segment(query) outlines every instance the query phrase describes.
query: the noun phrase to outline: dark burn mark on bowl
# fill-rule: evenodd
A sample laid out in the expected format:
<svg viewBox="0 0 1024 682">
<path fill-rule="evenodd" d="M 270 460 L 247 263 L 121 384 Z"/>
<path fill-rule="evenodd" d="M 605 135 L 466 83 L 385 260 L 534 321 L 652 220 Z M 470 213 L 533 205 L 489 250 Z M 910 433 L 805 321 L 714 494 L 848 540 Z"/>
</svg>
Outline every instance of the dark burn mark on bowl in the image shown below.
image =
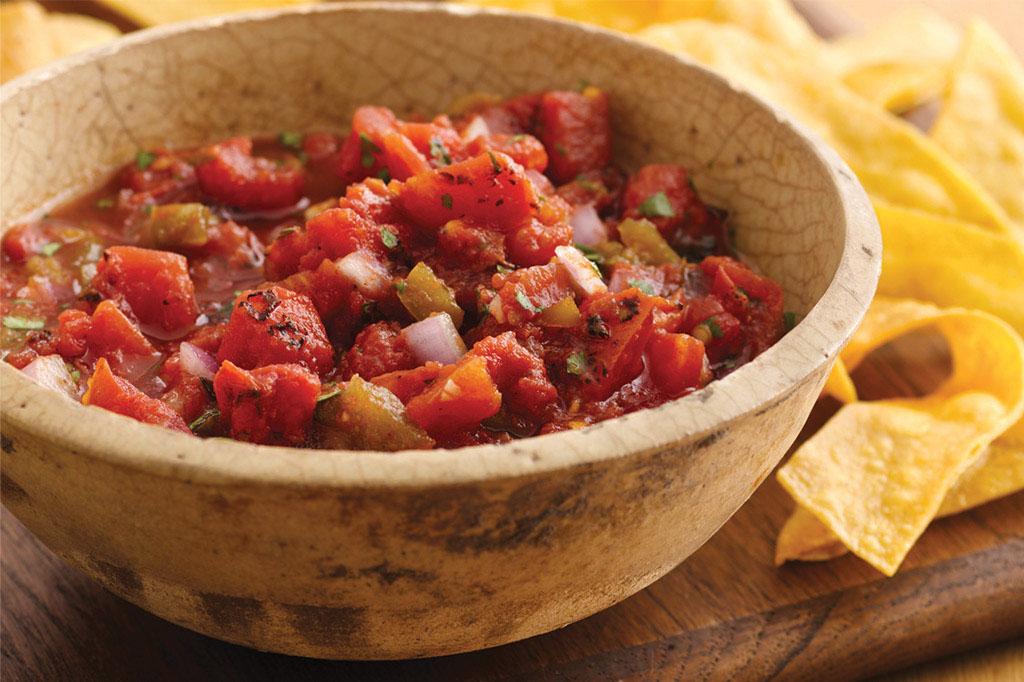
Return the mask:
<svg viewBox="0 0 1024 682">
<path fill-rule="evenodd" d="M 298 635 L 315 647 L 333 647 L 345 644 L 351 645 L 353 641 L 360 632 L 364 621 L 365 607 L 338 607 L 283 604 L 282 608 L 288 613 L 291 623 Z"/>
<path fill-rule="evenodd" d="M 12 479 L 5 474 L 0 474 L 0 497 L 5 505 L 10 503 L 19 504 L 27 501 L 29 497 L 26 491 Z"/>
<path fill-rule="evenodd" d="M 874 257 L 874 252 L 868 247 L 862 244 L 861 249 L 866 255 L 870 257 Z"/>
<path fill-rule="evenodd" d="M 143 585 L 141 579 L 133 569 L 116 565 L 102 560 L 94 560 L 92 564 L 95 570 L 100 574 L 102 582 L 115 592 L 136 603 L 142 599 L 143 593 Z"/>
<path fill-rule="evenodd" d="M 197 594 L 203 610 L 212 622 L 223 631 L 229 633 L 250 633 L 255 621 L 264 615 L 264 606 L 260 601 L 252 598 L 238 597 L 215 593 L 199 592 Z"/>
<path fill-rule="evenodd" d="M 12 439 L 5 435 L 0 434 L 0 449 L 3 453 L 8 454 L 15 454 L 16 450 L 14 442 Z"/>
<path fill-rule="evenodd" d="M 725 435 L 726 431 L 724 429 L 713 432 L 702 438 L 695 444 L 696 449 L 701 449 L 709 447 L 717 442 Z"/>
<path fill-rule="evenodd" d="M 253 501 L 251 498 L 242 497 L 232 499 L 219 492 L 209 494 L 202 494 L 201 497 L 203 501 L 215 511 L 221 514 L 237 514 L 242 512 L 252 505 Z"/>
<path fill-rule="evenodd" d="M 436 581 L 438 576 L 432 572 L 398 566 L 392 566 L 386 561 L 377 565 L 361 569 L 352 569 L 342 564 L 337 564 L 321 570 L 318 578 L 325 579 L 375 577 L 381 585 L 390 585 L 400 580 L 407 580 L 418 583 L 426 583 Z"/>
<path fill-rule="evenodd" d="M 700 402 L 705 403 L 711 398 L 714 392 L 714 386 L 708 386 L 699 391 L 697 395 Z"/>
</svg>

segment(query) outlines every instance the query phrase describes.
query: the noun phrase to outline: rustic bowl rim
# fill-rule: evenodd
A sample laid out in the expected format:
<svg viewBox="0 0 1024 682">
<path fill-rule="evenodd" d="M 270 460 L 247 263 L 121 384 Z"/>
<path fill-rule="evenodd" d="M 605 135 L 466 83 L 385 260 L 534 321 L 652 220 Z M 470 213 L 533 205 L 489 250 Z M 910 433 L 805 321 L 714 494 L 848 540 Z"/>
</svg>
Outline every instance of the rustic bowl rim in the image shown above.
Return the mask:
<svg viewBox="0 0 1024 682">
<path fill-rule="evenodd" d="M 715 437 L 735 421 L 753 414 L 754 418 L 792 393 L 808 376 L 836 358 L 861 321 L 873 297 L 881 268 L 881 236 L 871 203 L 849 167 L 824 142 L 782 110 L 687 57 L 669 55 L 682 66 L 697 71 L 773 113 L 777 124 L 792 131 L 822 165 L 840 198 L 843 244 L 835 274 L 825 291 L 800 322 L 761 356 L 703 390 L 659 406 L 576 430 L 538 436 L 507 444 L 473 446 L 448 450 L 414 450 L 397 452 L 318 450 L 249 444 L 225 439 L 197 439 L 93 407 L 53 399 L 54 393 L 37 385 L 8 364 L 0 362 L 4 391 L 0 398 L 4 419 L 40 440 L 52 442 L 111 465 L 182 480 L 214 484 L 253 484 L 306 487 L 419 487 L 452 485 L 535 474 L 663 449 L 674 444 Z M 283 16 L 373 11 L 411 15 L 431 13 L 461 16 L 490 15 L 557 25 L 628 45 L 627 49 L 664 56 L 668 53 L 620 33 L 567 20 L 527 15 L 500 9 L 427 2 L 374 2 L 370 1 L 253 11 L 176 23 L 143 30 L 13 79 L 0 88 L 0 105 L 18 93 L 126 48 L 193 31 L 275 20 Z M 699 407 L 696 427 L 682 428 L 665 413 Z M 785 381 L 744 381 L 765 373 L 785 356 Z M 743 396 L 730 391 L 742 382 Z"/>
</svg>

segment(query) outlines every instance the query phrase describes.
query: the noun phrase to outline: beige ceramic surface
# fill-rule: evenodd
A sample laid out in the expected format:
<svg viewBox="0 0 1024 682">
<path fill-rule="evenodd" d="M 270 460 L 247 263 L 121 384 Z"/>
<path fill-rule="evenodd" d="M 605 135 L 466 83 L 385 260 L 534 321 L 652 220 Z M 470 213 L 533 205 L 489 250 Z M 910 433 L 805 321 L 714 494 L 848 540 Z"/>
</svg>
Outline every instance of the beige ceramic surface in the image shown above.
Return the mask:
<svg viewBox="0 0 1024 682">
<path fill-rule="evenodd" d="M 776 346 L 732 375 L 683 400 L 575 432 L 530 439 L 508 446 L 394 454 L 305 451 L 189 438 L 66 401 L 35 386 L 2 362 L 3 502 L 50 547 L 119 595 L 169 620 L 217 637 L 263 649 L 332 658 L 389 658 L 434 655 L 495 645 L 560 627 L 635 593 L 679 563 L 720 527 L 770 472 L 801 427 L 835 355 L 864 314 L 877 280 L 881 241 L 867 200 L 845 165 L 764 104 L 738 92 L 700 68 L 610 33 L 539 19 L 429 6 L 349 6 L 243 16 L 148 31 L 4 86 L 2 93 L 2 219 L 4 226 L 70 189 L 91 185 L 138 149 L 158 143 L 193 144 L 237 133 L 343 126 L 359 103 L 383 103 L 401 112 L 442 110 L 454 97 L 477 90 L 508 95 L 589 81 L 612 91 L 617 160 L 628 167 L 647 161 L 676 161 L 693 168 L 702 195 L 731 211 L 742 249 L 785 287 L 788 307 L 807 317 Z"/>
</svg>

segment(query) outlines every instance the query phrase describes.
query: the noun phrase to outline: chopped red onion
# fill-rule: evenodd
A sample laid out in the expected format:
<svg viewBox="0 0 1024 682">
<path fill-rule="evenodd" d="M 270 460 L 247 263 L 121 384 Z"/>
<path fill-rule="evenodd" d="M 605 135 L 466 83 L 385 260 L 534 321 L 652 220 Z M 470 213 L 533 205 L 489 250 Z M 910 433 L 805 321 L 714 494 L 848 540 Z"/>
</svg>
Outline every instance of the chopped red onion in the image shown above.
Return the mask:
<svg viewBox="0 0 1024 682">
<path fill-rule="evenodd" d="M 62 357 L 58 355 L 47 355 L 36 358 L 22 369 L 23 373 L 33 381 L 39 385 L 70 397 L 77 399 L 77 386 L 70 374 Z"/>
<path fill-rule="evenodd" d="M 602 243 L 608 240 L 608 234 L 607 229 L 597 212 L 593 204 L 587 203 L 575 207 L 569 221 L 573 231 L 573 238 L 575 243 L 592 247 Z"/>
<path fill-rule="evenodd" d="M 447 313 L 440 313 L 405 327 L 401 332 L 414 356 L 419 363 L 434 361 L 444 364 L 453 364 L 466 353 L 466 347 L 451 318 Z"/>
<path fill-rule="evenodd" d="M 481 116 L 477 115 L 470 120 L 470 122 L 462 132 L 462 140 L 467 143 L 479 137 L 490 135 L 489 127 L 484 119 Z"/>
<path fill-rule="evenodd" d="M 385 266 L 368 254 L 356 251 L 334 262 L 336 266 L 343 276 L 350 280 L 360 292 L 372 299 L 378 299 L 386 295 L 391 282 L 389 274 Z"/>
<path fill-rule="evenodd" d="M 608 289 L 595 265 L 575 247 L 563 245 L 555 248 L 555 256 L 558 263 L 568 276 L 576 293 L 583 298 L 606 292 Z"/>
<path fill-rule="evenodd" d="M 195 376 L 208 380 L 212 380 L 218 369 L 218 364 L 213 355 L 188 342 L 182 342 L 179 347 L 181 366 L 184 371 Z"/>
</svg>

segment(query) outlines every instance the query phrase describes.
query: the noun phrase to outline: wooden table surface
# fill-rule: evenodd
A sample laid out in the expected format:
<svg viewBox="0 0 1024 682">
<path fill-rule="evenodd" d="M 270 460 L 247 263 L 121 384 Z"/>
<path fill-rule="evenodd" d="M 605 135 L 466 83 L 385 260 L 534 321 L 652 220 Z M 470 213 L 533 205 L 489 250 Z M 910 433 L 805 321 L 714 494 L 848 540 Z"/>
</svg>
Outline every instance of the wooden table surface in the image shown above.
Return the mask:
<svg viewBox="0 0 1024 682">
<path fill-rule="evenodd" d="M 261 653 L 206 638 L 163 621 L 107 593 L 42 547 L 5 508 L 0 514 L 0 677 L 5 680 L 266 679 L 399 679 L 680 678 L 699 671 L 740 679 L 778 670 L 790 677 L 810 677 L 827 669 L 830 679 L 897 669 L 986 642 L 1023 638 L 979 653 L 933 663 L 892 679 L 1024 679 L 1024 492 L 932 525 L 895 579 L 887 581 L 852 556 L 822 564 L 793 564 L 777 570 L 770 565 L 775 534 L 792 505 L 772 479 L 709 543 L 668 576 L 621 604 L 555 633 L 488 651 L 424 661 L 389 663 L 333 663 Z M 854 375 L 867 398 L 926 392 L 939 381 L 949 365 L 941 343 L 924 333 L 876 353 Z M 868 0 L 837 0 L 853 17 L 880 17 L 897 3 Z M 802 437 L 812 433 L 837 407 L 824 400 L 814 410 Z M 1024 2 L 982 2 L 989 19 L 1004 4 L 1017 12 Z M 939 9 L 958 19 L 964 3 L 935 0 Z M 779 653 L 768 645 L 796 637 L 797 645 Z M 865 640 L 872 641 L 871 656 L 842 654 L 862 650 Z M 898 636 L 909 627 L 921 635 L 908 642 Z M 858 609 L 870 610 L 871 618 L 858 620 Z M 888 612 L 901 614 L 892 622 L 879 616 Z"/>
</svg>

